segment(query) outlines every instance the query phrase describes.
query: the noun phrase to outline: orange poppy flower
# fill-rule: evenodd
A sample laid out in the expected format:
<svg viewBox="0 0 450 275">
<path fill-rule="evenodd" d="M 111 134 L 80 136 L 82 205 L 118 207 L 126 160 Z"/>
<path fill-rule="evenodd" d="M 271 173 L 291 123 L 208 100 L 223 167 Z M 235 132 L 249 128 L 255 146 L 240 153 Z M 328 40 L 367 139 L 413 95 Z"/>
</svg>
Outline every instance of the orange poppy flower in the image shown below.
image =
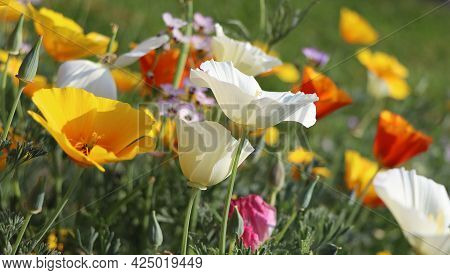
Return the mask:
<svg viewBox="0 0 450 275">
<path fill-rule="evenodd" d="M 416 155 L 427 150 L 432 141 L 432 138 L 417 130 L 411 125 L 401 116 L 386 110 L 380 113 L 377 133 L 375 139 L 373 150 L 375 156 L 382 165 L 389 168 L 395 167 L 407 161 Z"/>
<path fill-rule="evenodd" d="M 168 50 L 158 53 L 154 50 L 149 53 L 140 59 L 140 63 L 141 71 L 142 75 L 145 80 L 146 84 L 153 86 L 160 86 L 161 84 L 172 83 L 173 81 L 177 66 L 178 60 L 181 51 L 177 48 L 173 48 Z M 196 66 L 199 62 L 195 50 L 191 50 L 189 55 L 183 72 L 182 79 L 189 76 L 190 69 Z M 183 86 L 182 82 L 179 86 Z"/>
<path fill-rule="evenodd" d="M 351 97 L 344 91 L 338 88 L 334 82 L 328 77 L 320 73 L 315 71 L 312 67 L 305 66 L 303 72 L 303 76 L 301 84 L 299 88 L 298 85 L 293 87 L 294 93 L 300 91 L 301 91 L 307 94 L 311 94 L 316 93 L 319 98 L 319 101 L 315 102 L 317 115 L 317 119 L 319 119 L 338 109 L 351 103 L 352 101 Z"/>
</svg>

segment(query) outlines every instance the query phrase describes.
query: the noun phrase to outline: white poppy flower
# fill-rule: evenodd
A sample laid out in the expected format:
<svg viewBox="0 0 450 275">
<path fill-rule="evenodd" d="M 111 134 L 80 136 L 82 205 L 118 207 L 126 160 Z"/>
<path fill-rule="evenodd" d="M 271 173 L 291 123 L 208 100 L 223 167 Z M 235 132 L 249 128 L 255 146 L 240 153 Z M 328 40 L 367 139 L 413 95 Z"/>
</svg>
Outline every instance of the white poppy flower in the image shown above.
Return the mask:
<svg viewBox="0 0 450 275">
<path fill-rule="evenodd" d="M 409 242 L 416 252 L 422 254 L 450 254 L 450 202 L 449 197 L 444 186 L 422 176 L 417 175 L 414 170 L 408 171 L 403 168 L 399 168 L 377 173 L 374 179 L 374 184 L 376 192 L 389 209 L 399 224 Z"/>
<path fill-rule="evenodd" d="M 67 87 L 81 88 L 94 94 L 97 96 L 113 99 L 117 99 L 117 90 L 115 82 L 108 67 L 102 64 L 93 62 L 88 60 L 72 60 L 63 63 L 59 68 L 57 73 L 56 86 L 60 88 Z"/>
<path fill-rule="evenodd" d="M 212 37 L 211 46 L 212 52 L 216 60 L 221 61 L 229 61 L 233 62 L 234 66 L 242 72 L 248 75 L 254 76 L 268 71 L 277 66 L 281 65 L 283 63 L 278 59 L 268 55 L 258 48 L 247 42 L 238 41 L 230 38 L 225 35 L 222 28 L 219 24 L 215 24 L 216 32 L 216 36 Z"/>
<path fill-rule="evenodd" d="M 230 132 L 219 123 L 210 121 L 194 122 L 187 122 L 178 118 L 177 123 L 178 156 L 181 168 L 183 173 L 188 180 L 190 186 L 204 190 L 223 181 L 231 174 L 232 166 L 232 159 L 238 148 L 239 142 L 232 136 Z M 238 164 L 239 166 L 254 150 L 248 140 L 245 140 Z"/>
<path fill-rule="evenodd" d="M 306 127 L 310 127 L 316 123 L 316 109 L 314 102 L 318 100 L 317 94 L 305 94 L 300 92 L 295 94 L 290 92 L 269 92 L 263 91 L 257 82 L 254 77 L 245 75 L 234 67 L 232 62 L 217 62 L 210 60 L 201 64 L 200 69 L 191 70 L 190 79 L 197 86 L 210 88 L 214 94 L 217 101 L 226 116 L 236 123 L 252 128 L 267 128 L 275 125 L 283 121 L 294 121 L 302 124 Z"/>
<path fill-rule="evenodd" d="M 56 86 L 60 88 L 69 87 L 82 88 L 98 96 L 114 99 L 117 99 L 117 88 L 108 65 L 94 62 L 87 60 L 73 60 L 62 63 L 57 72 Z M 152 50 L 160 47 L 170 39 L 167 35 L 152 37 L 142 42 L 129 52 L 118 57 L 114 63 L 114 67 L 124 67 L 130 65 Z"/>
</svg>

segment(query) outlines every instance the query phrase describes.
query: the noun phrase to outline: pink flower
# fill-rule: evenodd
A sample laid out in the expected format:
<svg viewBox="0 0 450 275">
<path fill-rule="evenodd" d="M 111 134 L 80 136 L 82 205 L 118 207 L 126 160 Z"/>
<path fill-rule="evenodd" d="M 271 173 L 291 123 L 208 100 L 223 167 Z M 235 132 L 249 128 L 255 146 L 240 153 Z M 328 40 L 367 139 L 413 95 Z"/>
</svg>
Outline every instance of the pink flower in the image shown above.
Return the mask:
<svg viewBox="0 0 450 275">
<path fill-rule="evenodd" d="M 249 247 L 254 251 L 264 242 L 270 237 L 276 225 L 276 209 L 268 204 L 258 195 L 248 195 L 248 196 L 239 198 L 235 200 L 232 200 L 229 215 L 231 216 L 234 210 L 234 206 L 237 206 L 240 213 L 244 221 L 244 232 L 242 236 L 243 242 L 245 247 Z"/>
</svg>

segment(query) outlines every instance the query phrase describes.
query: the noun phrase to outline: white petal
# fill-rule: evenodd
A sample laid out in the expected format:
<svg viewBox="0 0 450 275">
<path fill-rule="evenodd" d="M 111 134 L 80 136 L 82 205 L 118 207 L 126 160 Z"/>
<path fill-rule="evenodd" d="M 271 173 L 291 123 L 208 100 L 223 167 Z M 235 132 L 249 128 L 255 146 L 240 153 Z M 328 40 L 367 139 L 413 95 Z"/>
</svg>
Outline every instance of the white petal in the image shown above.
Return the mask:
<svg viewBox="0 0 450 275">
<path fill-rule="evenodd" d="M 117 88 L 109 69 L 101 64 L 92 62 L 88 60 L 73 60 L 62 63 L 59 68 L 57 73 L 56 86 L 61 88 L 66 87 L 70 87 L 81 88 L 94 94 L 97 96 L 113 99 L 117 99 Z"/>
<path fill-rule="evenodd" d="M 307 95 L 300 93 L 294 94 L 290 92 L 263 92 L 254 77 L 245 75 L 234 67 L 232 62 L 216 62 L 211 60 L 201 64 L 200 69 L 191 70 L 191 81 L 198 86 L 206 87 L 211 89 L 219 105 L 226 116 L 238 124 L 245 125 L 251 128 L 266 128 L 277 124 L 283 121 L 295 121 L 301 123 L 308 128 L 316 122 L 315 113 L 316 109 L 313 103 L 319 99 L 315 94 Z"/>
<path fill-rule="evenodd" d="M 414 170 L 408 171 L 403 168 L 399 168 L 378 173 L 374 179 L 374 183 L 375 189 L 378 195 L 388 207 L 403 230 L 411 245 L 421 252 L 434 250 L 435 252 L 440 250 L 450 254 L 450 242 L 444 240 L 441 244 L 436 243 L 446 239 L 450 239 L 450 200 L 444 186 L 424 177 L 416 175 Z M 426 240 L 432 240 L 431 244 Z"/>
<path fill-rule="evenodd" d="M 178 153 L 180 165 L 183 173 L 194 186 L 206 188 L 221 182 L 229 176 L 231 172 L 231 167 L 232 157 L 238 145 L 238 141 L 234 139 L 228 130 L 218 123 L 209 121 L 197 122 L 186 122 L 182 120 L 177 120 Z M 254 150 L 247 140 L 245 146 L 240 158 L 240 163 Z"/>
<path fill-rule="evenodd" d="M 151 51 L 160 47 L 169 41 L 169 37 L 166 35 L 160 35 L 162 36 L 157 36 L 149 38 L 138 44 L 135 48 L 128 52 L 118 57 L 114 64 L 115 66 L 122 67 L 128 66 L 132 64 L 137 61 L 137 60 Z"/>
<path fill-rule="evenodd" d="M 219 24 L 216 24 L 216 36 L 213 37 L 211 44 L 213 54 L 218 61 L 232 61 L 235 67 L 245 74 L 254 76 L 268 71 L 277 66 L 281 65 L 283 63 L 278 59 L 268 55 L 258 48 L 252 45 L 248 42 L 242 42 L 230 38 L 225 35 L 222 28 Z"/>
</svg>

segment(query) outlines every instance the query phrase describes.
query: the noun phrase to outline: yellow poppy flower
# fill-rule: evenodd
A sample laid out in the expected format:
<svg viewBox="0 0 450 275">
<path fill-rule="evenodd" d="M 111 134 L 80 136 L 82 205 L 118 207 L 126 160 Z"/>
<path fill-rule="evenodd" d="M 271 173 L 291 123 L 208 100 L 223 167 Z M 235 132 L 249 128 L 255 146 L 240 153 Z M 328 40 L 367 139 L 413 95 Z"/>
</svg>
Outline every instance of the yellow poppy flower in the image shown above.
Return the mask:
<svg viewBox="0 0 450 275">
<path fill-rule="evenodd" d="M 332 174 L 331 175 L 331 171 L 328 168 L 324 167 L 315 167 L 312 169 L 312 173 L 315 175 L 322 176 L 320 177 L 326 178 L 330 178 Z"/>
<path fill-rule="evenodd" d="M 33 94 L 32 100 L 42 114 L 42 116 L 32 111 L 27 112 L 49 132 L 69 157 L 82 166 L 96 166 L 101 172 L 105 171 L 101 164 L 133 159 L 138 153 L 151 152 L 154 148 L 155 140 L 147 134 L 155 124 L 154 119 L 141 110 L 136 110 L 128 104 L 117 101 L 95 96 L 91 93 L 82 89 L 72 88 L 41 89 Z"/>
<path fill-rule="evenodd" d="M 94 55 L 100 55 L 105 54 L 109 43 L 110 38 L 95 32 L 91 32 L 85 35 L 81 26 L 71 19 L 65 17 L 61 14 L 46 8 L 41 8 L 37 10 L 29 3 L 29 8 L 33 18 L 36 31 L 39 35 L 43 36 L 43 45 L 48 54 L 58 61 L 64 61 L 81 58 Z M 114 43 L 114 51 L 117 47 L 117 43 Z"/>
<path fill-rule="evenodd" d="M 278 144 L 279 138 L 279 130 L 275 127 L 270 127 L 268 128 L 267 128 L 264 134 L 264 139 L 265 143 L 269 146 L 274 146 Z"/>
<path fill-rule="evenodd" d="M 372 85 L 373 89 L 369 89 L 369 91 L 378 96 L 382 96 L 386 93 L 392 98 L 400 100 L 406 98 L 409 94 L 409 87 L 405 79 L 408 75 L 408 69 L 403 65 L 394 57 L 382 52 L 372 52 L 368 49 L 367 49 L 358 53 L 357 57 L 361 64 L 363 64 L 372 74 L 375 79 L 369 79 L 369 81 L 383 81 L 386 85 L 387 92 L 380 91 L 380 89 L 376 89 L 381 85 Z"/>
<path fill-rule="evenodd" d="M 378 197 L 375 191 L 374 187 L 371 183 L 371 181 L 377 172 L 379 168 L 377 163 L 361 156 L 357 151 L 351 150 L 347 150 L 345 153 L 345 173 L 344 177 L 346 185 L 349 190 L 355 190 L 357 197 L 365 193 L 364 201 L 365 205 L 374 206 L 382 205 L 382 201 Z M 370 184 L 369 188 L 366 186 Z"/>
<path fill-rule="evenodd" d="M 128 70 L 122 68 L 120 69 L 114 69 L 110 71 L 119 91 L 122 92 L 129 92 L 133 90 L 138 86 L 141 81 L 141 75 L 138 73 L 132 72 Z"/>
<path fill-rule="evenodd" d="M 340 20 L 339 24 L 340 32 L 342 37 L 347 43 L 354 44 L 361 44 L 368 45 L 374 43 L 378 38 L 378 34 L 370 24 L 364 18 L 354 11 L 347 8 L 341 8 L 340 13 Z"/>
<path fill-rule="evenodd" d="M 308 164 L 313 161 L 315 154 L 312 152 L 306 150 L 301 147 L 299 147 L 295 149 L 295 150 L 288 153 L 288 160 L 290 163 L 297 164 Z"/>
<path fill-rule="evenodd" d="M 12 1 L 0 0 L 0 21 L 7 22 L 15 22 L 19 19 L 21 14 L 27 15 L 28 13 L 26 6 L 20 2 L 16 1 Z"/>
<path fill-rule="evenodd" d="M 376 255 L 392 255 L 392 253 L 388 250 L 384 250 L 377 252 Z"/>
</svg>

